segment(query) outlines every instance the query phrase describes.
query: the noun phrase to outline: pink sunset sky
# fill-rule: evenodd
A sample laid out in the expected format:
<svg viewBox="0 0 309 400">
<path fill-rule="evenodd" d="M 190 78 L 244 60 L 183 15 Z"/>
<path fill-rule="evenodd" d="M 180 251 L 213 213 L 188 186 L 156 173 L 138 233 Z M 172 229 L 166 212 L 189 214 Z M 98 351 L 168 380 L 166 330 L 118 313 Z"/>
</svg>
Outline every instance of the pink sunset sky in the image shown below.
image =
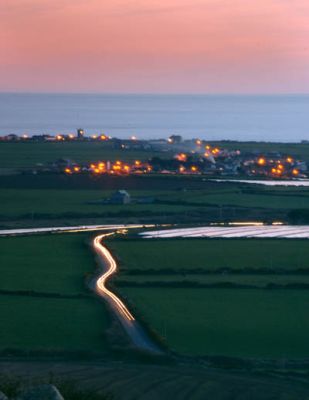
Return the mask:
<svg viewBox="0 0 309 400">
<path fill-rule="evenodd" d="M 278 93 L 309 92 L 309 0 L 0 0 L 0 91 L 106 92 L 201 93 Z"/>
</svg>

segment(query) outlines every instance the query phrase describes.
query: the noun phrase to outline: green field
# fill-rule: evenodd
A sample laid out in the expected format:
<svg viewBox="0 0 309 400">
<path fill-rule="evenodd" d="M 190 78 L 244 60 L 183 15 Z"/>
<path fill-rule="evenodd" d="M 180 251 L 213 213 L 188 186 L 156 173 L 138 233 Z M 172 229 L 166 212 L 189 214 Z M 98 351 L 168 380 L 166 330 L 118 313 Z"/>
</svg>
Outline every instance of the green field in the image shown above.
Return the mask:
<svg viewBox="0 0 309 400">
<path fill-rule="evenodd" d="M 10 348 L 23 351 L 57 351 L 61 352 L 90 351 L 99 354 L 109 349 L 104 331 L 109 327 L 109 317 L 104 304 L 97 300 L 85 286 L 85 277 L 87 273 L 93 273 L 95 267 L 94 258 L 90 250 L 85 243 L 88 236 L 81 234 L 63 235 L 41 235 L 21 237 L 0 238 L 0 271 L 1 275 L 0 286 L 0 312 L 6 328 L 0 330 L 0 351 Z"/>
<path fill-rule="evenodd" d="M 112 190 L 60 190 L 48 189 L 44 190 L 36 189 L 29 190 L 15 189 L 0 189 L 0 193 L 2 205 L 0 215 L 12 217 L 22 217 L 26 214 L 31 215 L 35 218 L 35 214 L 45 214 L 58 215 L 72 213 L 78 214 L 82 216 L 91 213 L 116 213 L 120 211 L 123 213 L 146 212 L 150 211 L 155 212 L 164 212 L 175 213 L 186 210 L 187 206 L 183 205 L 147 204 L 131 204 L 123 205 L 103 204 L 99 202 L 108 198 L 112 194 Z M 130 191 L 130 195 L 138 197 L 146 195 L 150 196 L 158 194 L 160 197 L 160 192 L 154 192 L 146 193 L 143 191 Z M 198 206 L 190 208 L 197 208 Z"/>
<path fill-rule="evenodd" d="M 309 249 L 307 240 L 259 239 L 132 239 L 122 240 L 110 240 L 108 244 L 120 263 L 120 274 L 113 280 L 113 284 L 135 311 L 136 315 L 140 317 L 165 340 L 169 347 L 177 352 L 195 356 L 223 356 L 300 359 L 309 357 L 307 342 L 309 331 L 309 321 L 307 317 L 307 311 L 309 304 Z"/>
<path fill-rule="evenodd" d="M 309 304 L 309 291 L 285 291 L 267 292 L 260 290 L 191 289 L 170 288 L 166 289 L 142 288 L 121 288 L 121 292 L 126 296 L 144 318 L 166 341 L 171 348 L 178 352 L 196 356 L 215 355 L 245 357 L 282 358 L 307 358 L 309 354 L 308 340 L 309 328 L 308 310 Z"/>
<path fill-rule="evenodd" d="M 46 163 L 58 160 L 59 158 L 70 159 L 76 162 L 85 162 L 103 160 L 108 160 L 113 161 L 119 159 L 124 161 L 137 160 L 147 160 L 156 154 L 165 157 L 170 156 L 165 153 L 159 153 L 147 151 L 142 151 L 114 149 L 111 142 L 60 142 L 41 143 L 37 142 L 22 142 L 16 143 L 0 142 L 0 169 L 33 167 L 38 163 Z"/>
<path fill-rule="evenodd" d="M 109 240 L 108 245 L 120 262 L 120 274 L 112 280 L 112 285 L 123 297 L 138 318 L 142 318 L 167 344 L 173 350 L 179 353 L 195 356 L 233 356 L 238 357 L 304 359 L 309 356 L 307 341 L 309 326 L 307 315 L 309 303 L 309 288 L 285 287 L 291 284 L 309 284 L 309 251 L 307 240 L 261 239 L 143 239 L 127 238 Z M 1 305 L 0 311 L 7 328 L 0 331 L 0 353 L 10 349 L 23 352 L 58 352 L 63 355 L 69 352 L 87 352 L 102 354 L 110 349 L 106 334 L 109 324 L 109 317 L 104 305 L 96 300 L 86 288 L 84 282 L 86 275 L 93 272 L 95 267 L 92 254 L 87 245 L 89 234 L 56 234 L 24 237 L 0 238 L 1 275 L 0 288 Z M 228 282 L 233 286 L 227 288 L 219 285 Z M 270 283 L 282 286 L 269 288 Z M 213 285 L 208 287 L 196 285 Z"/>
<path fill-rule="evenodd" d="M 261 208 L 282 209 L 290 209 L 309 208 L 309 192 L 307 188 L 297 187 L 278 187 L 276 188 L 259 185 L 254 186 L 237 183 L 224 183 L 222 182 L 208 188 L 201 188 L 200 190 L 170 191 L 158 191 L 157 196 L 162 201 L 177 202 L 185 204 L 189 207 L 195 206 L 199 207 L 207 205 L 210 206 L 241 207 L 263 209 Z"/>
<path fill-rule="evenodd" d="M 145 217 L 149 218 L 169 216 L 172 223 L 178 220 L 200 219 L 205 221 L 228 220 L 251 219 L 266 220 L 279 218 L 288 221 L 291 211 L 309 210 L 309 192 L 303 188 L 272 188 L 258 187 L 250 188 L 246 185 L 234 184 L 218 184 L 203 182 L 203 188 L 199 190 L 159 189 L 145 189 L 140 190 L 136 187 L 128 190 L 132 198 L 131 204 L 123 205 L 103 204 L 103 200 L 109 198 L 113 192 L 107 185 L 102 184 L 102 190 L 96 189 L 67 189 L 64 185 L 62 189 L 49 188 L 43 189 L 18 189 L 12 188 L 0 189 L 1 206 L 0 219 L 7 222 L 23 222 L 28 225 L 30 220 L 32 225 L 41 220 L 56 219 L 63 220 L 92 218 L 97 217 L 120 218 L 124 219 L 134 217 L 138 218 Z M 138 201 L 146 197 L 145 203 Z M 147 204 L 147 198 L 152 199 Z M 47 175 L 46 180 L 51 179 Z"/>
<path fill-rule="evenodd" d="M 87 294 L 89 293 L 84 284 L 84 278 L 87 272 L 92 273 L 95 266 L 92 254 L 86 243 L 89 235 L 83 234 L 54 234 L 45 236 L 41 235 L 19 237 L 0 237 L 0 244 L 1 270 L 0 290 L 29 290 L 67 294 Z"/>
<path fill-rule="evenodd" d="M 171 270 L 175 273 L 189 272 L 195 269 L 209 270 L 213 272 L 217 270 L 267 269 L 274 272 L 281 270 L 291 271 L 303 268 L 309 269 L 309 251 L 308 240 L 272 239 L 201 239 L 197 238 L 191 239 L 183 239 L 151 239 L 110 241 L 110 248 L 115 251 L 118 258 L 128 272 L 132 269 L 137 269 L 143 272 L 150 269 L 165 271 Z"/>
<path fill-rule="evenodd" d="M 0 352 L 10 348 L 27 354 L 27 351 L 49 353 L 50 356 L 55 356 L 54 352 L 89 352 L 101 354 L 107 351 L 108 347 L 104 333 L 109 324 L 104 307 L 104 305 L 92 299 L 65 299 L 3 295 L 0 294 L 0 309 L 2 324 L 2 328 L 0 331 Z"/>
<path fill-rule="evenodd" d="M 286 209 L 296 209 L 303 208 L 301 209 L 309 208 L 309 195 L 308 191 L 304 196 L 300 190 L 299 194 L 289 195 L 289 190 L 287 189 L 285 194 L 270 194 L 261 192 L 259 193 L 241 193 L 236 191 L 224 194 L 208 194 L 204 199 L 200 199 L 200 201 L 204 201 L 210 204 L 214 204 L 224 206 L 231 206 L 257 208 Z"/>
</svg>

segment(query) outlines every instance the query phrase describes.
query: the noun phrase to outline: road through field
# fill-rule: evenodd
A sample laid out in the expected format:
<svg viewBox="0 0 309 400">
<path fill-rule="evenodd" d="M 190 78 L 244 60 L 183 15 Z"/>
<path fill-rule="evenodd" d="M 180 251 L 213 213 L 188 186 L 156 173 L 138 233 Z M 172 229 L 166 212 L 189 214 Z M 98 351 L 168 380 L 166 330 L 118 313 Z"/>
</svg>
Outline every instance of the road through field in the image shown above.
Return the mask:
<svg viewBox="0 0 309 400">
<path fill-rule="evenodd" d="M 96 292 L 107 301 L 130 338 L 134 346 L 141 350 L 159 354 L 163 353 L 161 349 L 151 340 L 138 322 L 120 298 L 118 297 L 106 287 L 106 283 L 109 277 L 117 271 L 118 267 L 116 262 L 109 250 L 102 244 L 102 240 L 106 237 L 113 235 L 116 232 L 101 234 L 95 237 L 93 241 L 93 248 L 98 256 L 99 261 L 103 268 L 103 274 L 98 279 L 96 283 Z"/>
<path fill-rule="evenodd" d="M 88 231 L 108 231 L 107 233 L 101 234 L 95 237 L 93 241 L 93 246 L 94 250 L 98 256 L 99 260 L 104 272 L 99 278 L 96 283 L 96 292 L 108 302 L 117 317 L 130 338 L 134 346 L 141 350 L 157 354 L 162 354 L 163 352 L 148 336 L 144 330 L 127 308 L 123 302 L 112 292 L 106 287 L 106 283 L 109 277 L 117 271 L 117 264 L 113 257 L 106 247 L 102 245 L 101 241 L 105 237 L 115 234 L 118 230 L 155 227 L 155 225 L 138 225 L 130 224 L 128 225 L 120 224 L 118 225 L 92 225 L 57 227 L 35 228 L 4 230 L 0 230 L 0 236 L 5 236 L 28 235 L 50 233 L 68 233 Z"/>
</svg>

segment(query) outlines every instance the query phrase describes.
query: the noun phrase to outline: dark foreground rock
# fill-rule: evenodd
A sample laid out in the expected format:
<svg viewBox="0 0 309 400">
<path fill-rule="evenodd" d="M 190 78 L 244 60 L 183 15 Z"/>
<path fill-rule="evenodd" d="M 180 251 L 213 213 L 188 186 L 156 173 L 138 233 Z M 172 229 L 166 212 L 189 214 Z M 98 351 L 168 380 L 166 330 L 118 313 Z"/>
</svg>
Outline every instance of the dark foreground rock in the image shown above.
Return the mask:
<svg viewBox="0 0 309 400">
<path fill-rule="evenodd" d="M 19 395 L 16 400 L 64 400 L 62 396 L 58 390 L 54 385 L 50 385 L 46 384 L 26 389 L 23 390 Z"/>
<path fill-rule="evenodd" d="M 0 400 L 8 400 L 7 396 L 2 392 L 0 392 Z"/>
<path fill-rule="evenodd" d="M 276 374 L 266 368 L 256 371 L 248 371 L 245 364 L 239 364 L 237 369 L 209 368 L 194 360 L 170 361 L 150 360 L 143 357 L 138 360 L 96 361 L 34 361 L 30 362 L 12 361 L 0 361 L 0 376 L 11 376 L 14 381 L 17 376 L 22 386 L 26 382 L 37 380 L 50 382 L 51 376 L 66 400 L 97 399 L 112 400 L 163 400 L 167 399 L 186 400 L 309 400 L 309 376 L 306 364 L 295 369 L 287 367 L 282 363 L 278 364 Z M 73 385 L 74 391 L 64 390 L 68 383 Z"/>
</svg>

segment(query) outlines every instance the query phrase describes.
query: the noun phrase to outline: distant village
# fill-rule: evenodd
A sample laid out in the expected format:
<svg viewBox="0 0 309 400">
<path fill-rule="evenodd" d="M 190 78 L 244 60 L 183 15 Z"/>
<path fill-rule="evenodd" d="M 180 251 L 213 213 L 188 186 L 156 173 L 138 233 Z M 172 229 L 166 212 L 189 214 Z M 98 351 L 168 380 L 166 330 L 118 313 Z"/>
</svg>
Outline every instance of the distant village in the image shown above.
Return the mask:
<svg viewBox="0 0 309 400">
<path fill-rule="evenodd" d="M 308 178 L 308 167 L 307 163 L 288 154 L 282 154 L 278 152 L 262 153 L 256 150 L 248 152 L 242 152 L 238 149 L 232 150 L 212 146 L 204 140 L 198 139 L 185 140 L 179 135 L 172 135 L 168 139 L 148 140 L 140 140 L 134 136 L 129 139 L 123 139 L 113 138 L 105 134 L 86 136 L 84 129 L 78 129 L 76 135 L 35 135 L 31 136 L 25 135 L 20 136 L 12 134 L 1 137 L 0 141 L 13 142 L 25 141 L 30 142 L 67 142 L 71 141 L 88 142 L 110 142 L 111 148 L 126 151 L 140 151 L 152 153 L 148 160 L 135 160 L 131 162 L 119 160 L 115 161 L 105 160 L 94 160 L 83 163 L 78 163 L 73 160 L 65 159 L 60 159 L 50 163 L 36 165 L 31 169 L 31 173 L 62 173 L 67 175 L 80 174 L 98 175 L 103 174 L 115 175 L 142 174 L 169 174 L 223 176 L 241 176 L 277 179 Z M 162 157 L 162 153 L 166 153 L 167 157 Z M 160 155 L 153 157 L 154 152 Z"/>
</svg>

